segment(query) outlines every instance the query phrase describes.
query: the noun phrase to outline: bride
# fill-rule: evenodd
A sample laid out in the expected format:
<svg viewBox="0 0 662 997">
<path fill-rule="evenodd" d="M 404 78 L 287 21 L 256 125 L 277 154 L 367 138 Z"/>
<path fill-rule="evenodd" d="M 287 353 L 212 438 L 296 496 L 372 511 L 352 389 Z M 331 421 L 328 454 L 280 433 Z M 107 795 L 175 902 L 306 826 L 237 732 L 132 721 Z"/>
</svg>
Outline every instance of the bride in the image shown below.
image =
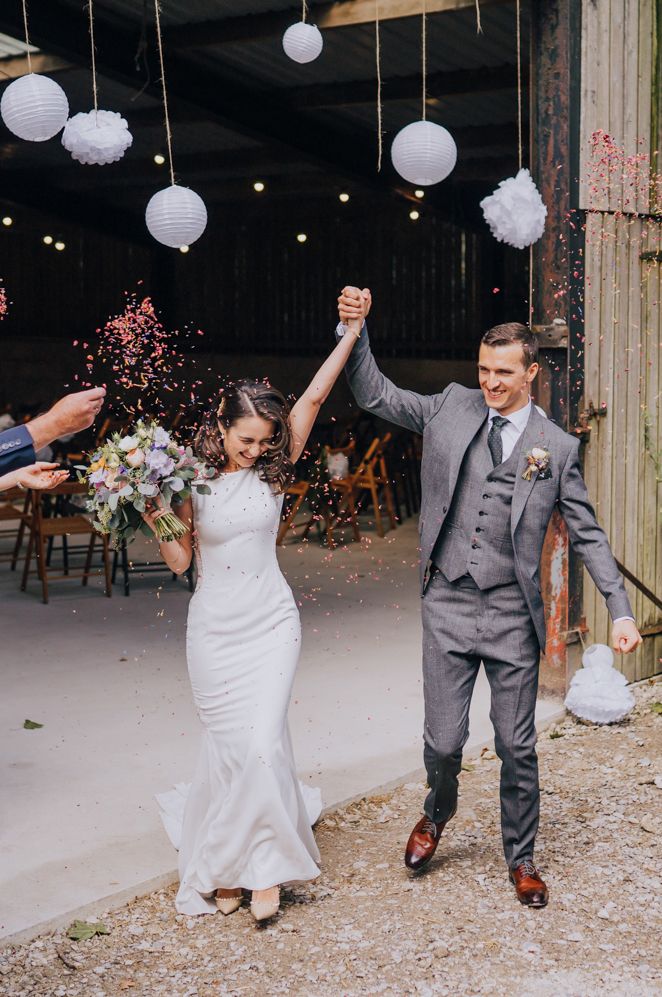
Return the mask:
<svg viewBox="0 0 662 997">
<path fill-rule="evenodd" d="M 208 495 L 195 495 L 178 506 L 177 514 L 191 529 L 180 540 L 160 543 L 160 553 L 167 566 L 179 574 L 188 570 L 195 547 L 199 583 L 188 607 L 187 658 L 194 699 L 203 728 L 202 750 L 186 802 L 178 845 L 180 884 L 175 905 L 181 914 L 204 914 L 219 908 L 226 916 L 240 908 L 243 889 L 252 891 L 251 912 L 259 922 L 277 914 L 282 883 L 313 880 L 319 873 L 319 857 L 295 769 L 286 715 L 301 645 L 300 619 L 294 598 L 278 566 L 275 545 L 285 487 L 294 478 L 293 466 L 301 454 L 318 414 L 360 334 L 361 322 L 356 320 L 328 358 L 290 411 L 283 395 L 263 381 L 240 381 L 222 390 L 219 404 L 207 416 L 195 439 L 196 455 L 217 470 Z M 164 509 L 150 509 L 144 515 L 151 528 Z M 172 793 L 158 798 L 168 819 Z"/>
</svg>

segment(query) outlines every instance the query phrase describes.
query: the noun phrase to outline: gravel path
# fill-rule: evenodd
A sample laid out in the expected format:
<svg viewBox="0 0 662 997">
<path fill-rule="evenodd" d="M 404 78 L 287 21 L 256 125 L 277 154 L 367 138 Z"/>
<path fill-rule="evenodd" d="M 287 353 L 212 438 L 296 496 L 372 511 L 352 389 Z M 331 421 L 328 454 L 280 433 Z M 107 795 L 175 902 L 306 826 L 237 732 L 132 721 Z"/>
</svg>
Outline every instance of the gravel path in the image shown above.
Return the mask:
<svg viewBox="0 0 662 997">
<path fill-rule="evenodd" d="M 428 871 L 413 879 L 402 864 L 403 845 L 420 811 L 424 786 L 412 783 L 388 795 L 363 800 L 324 818 L 316 831 L 323 858 L 323 876 L 313 885 L 287 892 L 278 918 L 266 927 L 257 927 L 245 908 L 226 919 L 219 915 L 194 919 L 174 914 L 174 888 L 158 892 L 111 913 L 98 912 L 110 934 L 74 943 L 61 931 L 0 952 L 0 993 L 12 997 L 102 997 L 119 994 L 173 997 L 219 997 L 291 994 L 318 997 L 485 994 L 523 997 L 662 994 L 659 940 L 662 916 L 659 842 L 662 831 L 662 718 L 654 704 L 662 699 L 662 682 L 636 688 L 637 708 L 623 724 L 597 728 L 569 720 L 542 734 L 539 743 L 543 811 L 536 857 L 551 890 L 549 907 L 531 911 L 520 906 L 508 881 L 501 851 L 498 815 L 498 762 L 490 752 L 467 764 L 461 776 L 461 805 Z"/>
</svg>

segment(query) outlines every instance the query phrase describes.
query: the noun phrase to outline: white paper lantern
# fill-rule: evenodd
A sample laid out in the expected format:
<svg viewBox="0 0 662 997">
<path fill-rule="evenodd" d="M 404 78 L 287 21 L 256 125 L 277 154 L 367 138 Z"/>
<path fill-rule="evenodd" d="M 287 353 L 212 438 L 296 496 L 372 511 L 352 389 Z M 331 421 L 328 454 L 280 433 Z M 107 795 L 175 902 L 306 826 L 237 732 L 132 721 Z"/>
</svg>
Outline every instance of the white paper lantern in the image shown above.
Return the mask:
<svg viewBox="0 0 662 997">
<path fill-rule="evenodd" d="M 64 91 L 52 78 L 32 73 L 13 81 L 5 90 L 0 101 L 0 115 L 10 131 L 20 138 L 30 141 L 44 141 L 50 139 L 62 129 L 68 117 L 69 109 L 68 101 Z"/>
<path fill-rule="evenodd" d="M 457 158 L 457 148 L 452 136 L 444 127 L 428 121 L 420 120 L 403 127 L 397 134 L 391 146 L 391 158 L 396 171 L 406 180 L 419 186 L 428 186 L 444 180 L 454 169 Z"/>
<path fill-rule="evenodd" d="M 582 719 L 599 724 L 611 723 L 621 720 L 630 712 L 634 705 L 634 697 L 628 688 L 625 676 L 613 667 L 614 655 L 607 645 L 595 644 L 588 647 L 582 657 L 583 668 L 574 675 L 564 704 L 567 709 Z"/>
<path fill-rule="evenodd" d="M 483 213 L 492 233 L 496 239 L 516 248 L 523 249 L 537 241 L 543 235 L 547 211 L 540 194 L 527 169 L 520 169 L 515 177 L 508 178 L 500 182 L 496 190 L 480 202 Z"/>
<path fill-rule="evenodd" d="M 179 248 L 184 245 L 188 246 L 197 240 L 204 232 L 207 222 L 207 211 L 203 200 L 198 194 L 186 187 L 172 185 L 153 195 L 146 208 L 146 224 L 151 235 L 158 241 L 173 248 Z"/>
<path fill-rule="evenodd" d="M 292 25 L 285 31 L 282 41 L 283 48 L 288 57 L 298 63 L 304 64 L 315 60 L 321 53 L 323 46 L 322 34 L 316 26 L 301 21 Z"/>
<path fill-rule="evenodd" d="M 67 121 L 62 137 L 62 144 L 71 154 L 74 159 L 86 165 L 102 165 L 112 163 L 122 158 L 126 150 L 132 143 L 133 139 L 125 119 L 117 112 L 101 110 L 88 112 L 81 112 L 76 114 Z"/>
</svg>

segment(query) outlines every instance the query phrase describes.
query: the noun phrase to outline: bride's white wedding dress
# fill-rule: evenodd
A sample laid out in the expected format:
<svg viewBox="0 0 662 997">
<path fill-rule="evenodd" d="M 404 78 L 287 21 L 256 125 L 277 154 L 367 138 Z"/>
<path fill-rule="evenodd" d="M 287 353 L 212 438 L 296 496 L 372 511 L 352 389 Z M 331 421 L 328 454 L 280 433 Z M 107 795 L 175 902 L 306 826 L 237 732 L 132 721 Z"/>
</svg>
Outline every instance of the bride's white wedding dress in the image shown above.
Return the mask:
<svg viewBox="0 0 662 997">
<path fill-rule="evenodd" d="M 313 880 L 318 874 L 319 855 L 311 828 L 321 809 L 319 793 L 300 786 L 296 774 L 286 714 L 301 646 L 300 617 L 292 594 L 277 563 L 275 543 L 283 499 L 250 468 L 223 474 L 210 483 L 211 495 L 193 495 L 194 526 L 197 536 L 198 585 L 190 603 L 187 631 L 187 660 L 194 698 L 203 728 L 202 748 L 192 784 L 158 796 L 166 829 L 179 851 L 180 886 L 175 903 L 179 913 L 198 914 L 215 911 L 213 895 L 217 888 L 262 890 L 281 883 Z"/>
</svg>

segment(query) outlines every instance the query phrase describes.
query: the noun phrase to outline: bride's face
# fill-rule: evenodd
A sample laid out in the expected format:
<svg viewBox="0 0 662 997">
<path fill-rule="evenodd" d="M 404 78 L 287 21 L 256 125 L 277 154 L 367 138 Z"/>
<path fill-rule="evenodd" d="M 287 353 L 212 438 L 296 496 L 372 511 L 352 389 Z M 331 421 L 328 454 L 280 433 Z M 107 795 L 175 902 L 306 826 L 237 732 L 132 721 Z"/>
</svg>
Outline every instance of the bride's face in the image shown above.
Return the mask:
<svg viewBox="0 0 662 997">
<path fill-rule="evenodd" d="M 223 439 L 223 444 L 228 460 L 229 467 L 247 468 L 253 466 L 257 460 L 267 449 L 275 433 L 275 424 L 258 416 L 247 416 L 237 419 L 229 428 L 219 424 Z"/>
</svg>

